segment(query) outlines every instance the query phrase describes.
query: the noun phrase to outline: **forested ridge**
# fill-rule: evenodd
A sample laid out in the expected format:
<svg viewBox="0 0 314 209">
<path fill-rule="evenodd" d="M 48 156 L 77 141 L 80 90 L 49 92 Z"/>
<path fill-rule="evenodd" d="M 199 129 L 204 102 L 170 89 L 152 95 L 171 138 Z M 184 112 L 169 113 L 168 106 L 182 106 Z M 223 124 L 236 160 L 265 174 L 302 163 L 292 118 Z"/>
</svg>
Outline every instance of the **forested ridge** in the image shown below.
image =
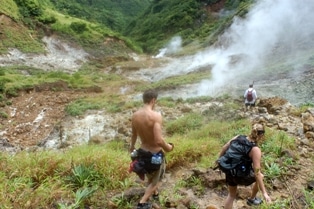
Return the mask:
<svg viewBox="0 0 314 209">
<path fill-rule="evenodd" d="M 107 37 L 114 37 L 119 40 L 123 40 L 129 48 L 138 52 L 144 52 L 153 53 L 162 47 L 174 36 L 182 36 L 184 46 L 190 44 L 196 41 L 206 45 L 214 43 L 217 39 L 217 37 L 231 23 L 233 15 L 245 15 L 253 0 L 239 0 L 235 1 L 227 0 L 209 0 L 205 1 L 189 0 L 184 1 L 176 0 L 171 1 L 163 0 L 136 0 L 122 1 L 100 0 L 41 0 L 1 0 L 1 12 L 16 21 L 27 26 L 31 33 L 39 33 L 39 42 L 42 35 L 42 28 L 48 28 L 49 30 L 67 37 L 84 46 L 94 46 L 98 45 Z M 11 45 L 24 45 L 17 43 L 11 43 Z M 224 13 L 220 11 L 228 11 Z M 11 47 L 8 45 L 3 47 Z"/>
</svg>

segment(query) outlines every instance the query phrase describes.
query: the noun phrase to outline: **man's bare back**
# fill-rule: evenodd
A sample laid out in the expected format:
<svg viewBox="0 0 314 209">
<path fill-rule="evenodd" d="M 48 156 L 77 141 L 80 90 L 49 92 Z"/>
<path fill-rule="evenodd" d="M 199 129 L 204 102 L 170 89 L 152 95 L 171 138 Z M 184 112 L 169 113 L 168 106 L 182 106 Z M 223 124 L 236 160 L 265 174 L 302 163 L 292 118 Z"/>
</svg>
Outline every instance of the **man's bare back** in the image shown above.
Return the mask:
<svg viewBox="0 0 314 209">
<path fill-rule="evenodd" d="M 134 113 L 134 114 L 132 118 L 132 129 L 135 130 L 133 133 L 137 133 L 141 140 L 141 148 L 148 151 L 155 153 L 160 151 L 162 147 L 158 144 L 158 138 L 161 137 L 158 129 L 161 127 L 162 119 L 161 114 L 150 109 L 151 108 L 144 107 L 143 108 Z"/>
<path fill-rule="evenodd" d="M 156 153 L 162 150 L 162 149 L 167 152 L 171 151 L 174 145 L 166 143 L 162 135 L 162 117 L 160 113 L 153 111 L 156 103 L 157 97 L 153 98 L 151 95 L 144 99 L 144 106 L 133 114 L 132 119 L 132 134 L 130 151 L 132 152 L 134 148 L 137 137 L 139 137 L 141 141 L 141 148 L 151 152 Z"/>
</svg>

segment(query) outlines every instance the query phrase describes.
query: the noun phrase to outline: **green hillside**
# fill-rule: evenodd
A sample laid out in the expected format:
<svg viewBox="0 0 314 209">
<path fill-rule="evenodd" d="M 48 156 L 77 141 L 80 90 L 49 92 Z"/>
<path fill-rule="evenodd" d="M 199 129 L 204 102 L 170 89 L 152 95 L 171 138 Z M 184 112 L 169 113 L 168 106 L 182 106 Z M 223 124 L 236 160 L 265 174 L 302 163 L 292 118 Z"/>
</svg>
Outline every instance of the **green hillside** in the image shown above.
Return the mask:
<svg viewBox="0 0 314 209">
<path fill-rule="evenodd" d="M 0 0 L 0 6 L 1 4 L 0 11 L 0 30 L 1 28 L 0 35 L 0 53 L 7 53 L 9 48 L 16 48 L 24 52 L 30 52 L 34 53 L 39 52 L 43 52 L 44 50 L 42 45 L 38 36 L 38 32 L 34 28 L 28 27 L 22 22 L 24 19 L 20 12 L 20 9 L 16 3 L 12 0 Z"/>
<path fill-rule="evenodd" d="M 0 0 L 0 5 L 1 5 L 0 9 L 0 13 L 2 13 L 11 17 L 16 20 L 20 18 L 19 10 L 17 6 L 13 0 Z"/>
<path fill-rule="evenodd" d="M 158 1 L 153 1 L 147 10 L 139 17 L 128 25 L 125 31 L 125 35 L 134 38 L 134 40 L 140 44 L 144 51 L 149 52 L 155 52 L 165 44 L 170 39 L 175 35 L 178 35 L 182 37 L 184 46 L 197 40 L 207 46 L 214 43 L 219 35 L 231 24 L 232 19 L 235 15 L 244 16 L 253 2 L 252 0 L 228 0 L 224 1 L 214 0 L 202 0 L 198 1 L 194 0 L 187 0 L 183 1 L 179 0 L 174 0 L 170 1 L 166 0 L 160 0 Z M 229 11 L 227 15 L 220 15 L 214 10 L 219 10 L 222 9 Z"/>
<path fill-rule="evenodd" d="M 78 17 L 92 22 L 96 22 L 106 26 L 111 29 L 119 32 L 123 31 L 130 21 L 130 20 L 135 18 L 135 17 L 149 6 L 150 2 L 149 0 L 134 0 L 122 1 L 100 0 L 82 0 L 78 1 L 72 0 L 60 0 L 58 1 L 51 1 L 57 10 L 63 13 L 74 17 Z"/>
<path fill-rule="evenodd" d="M 43 50 L 41 39 L 44 35 L 56 34 L 60 37 L 79 45 L 83 46 L 88 52 L 96 56 L 111 55 L 118 55 L 131 49 L 140 52 L 142 51 L 131 40 L 121 35 L 117 30 L 113 30 L 105 24 L 101 24 L 101 20 L 96 20 L 104 11 L 95 12 L 94 8 L 104 8 L 99 2 L 105 3 L 102 1 L 96 2 L 91 7 L 84 6 L 84 2 L 79 3 L 67 1 L 63 4 L 59 0 L 57 5 L 56 1 L 45 0 L 41 1 L 33 0 L 1 0 L 1 8 L 0 12 L 4 14 L 4 18 L 1 18 L 0 21 L 2 28 L 0 48 L 0 53 L 7 53 L 8 48 L 16 48 L 23 52 L 42 52 Z M 107 38 L 117 41 L 109 46 L 102 45 Z M 93 17 L 83 16 L 84 13 L 93 15 Z M 117 10 L 110 7 L 107 12 Z M 136 4 L 130 4 L 134 1 L 129 1 L 129 7 Z M 125 16 L 124 21 L 130 17 Z"/>
<path fill-rule="evenodd" d="M 204 1 L 188 0 L 184 1 L 178 0 L 169 1 L 165 0 L 152 1 L 148 0 L 112 1 L 110 0 L 41 0 L 0 0 L 1 5 L 0 12 L 14 21 L 14 27 L 6 22 L 2 22 L 3 29 L 0 47 L 0 53 L 6 53 L 8 48 L 17 48 L 22 51 L 27 52 L 42 52 L 40 37 L 53 33 L 82 46 L 89 52 L 96 56 L 113 55 L 118 55 L 129 49 L 139 52 L 153 53 L 157 51 L 175 35 L 182 36 L 184 46 L 196 42 L 206 45 L 214 43 L 219 35 L 230 24 L 234 15 L 244 15 L 253 1 L 251 0 L 222 1 L 216 0 L 202 0 Z M 211 6 L 217 7 L 216 5 L 229 11 L 227 15 L 217 15 L 217 12 L 211 10 Z M 108 47 L 102 44 L 107 38 L 117 40 L 114 44 Z M 22 34 L 15 34 L 17 29 Z"/>
</svg>

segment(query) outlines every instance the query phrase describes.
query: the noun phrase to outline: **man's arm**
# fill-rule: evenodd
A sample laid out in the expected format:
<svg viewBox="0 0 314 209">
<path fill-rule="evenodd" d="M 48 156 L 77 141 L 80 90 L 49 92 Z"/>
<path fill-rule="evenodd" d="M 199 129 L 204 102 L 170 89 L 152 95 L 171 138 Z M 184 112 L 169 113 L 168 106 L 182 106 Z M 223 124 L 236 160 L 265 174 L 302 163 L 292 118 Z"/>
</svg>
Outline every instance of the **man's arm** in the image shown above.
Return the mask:
<svg viewBox="0 0 314 209">
<path fill-rule="evenodd" d="M 135 145 L 137 138 L 137 132 L 133 124 L 133 121 L 132 124 L 132 130 L 131 143 L 129 151 L 131 152 L 135 149 Z"/>
<path fill-rule="evenodd" d="M 155 121 L 153 129 L 154 135 L 154 139 L 156 142 L 164 151 L 169 152 L 173 150 L 174 146 L 173 144 L 166 143 L 162 135 L 162 118 L 160 114 L 159 113 L 156 117 L 156 121 Z"/>
</svg>

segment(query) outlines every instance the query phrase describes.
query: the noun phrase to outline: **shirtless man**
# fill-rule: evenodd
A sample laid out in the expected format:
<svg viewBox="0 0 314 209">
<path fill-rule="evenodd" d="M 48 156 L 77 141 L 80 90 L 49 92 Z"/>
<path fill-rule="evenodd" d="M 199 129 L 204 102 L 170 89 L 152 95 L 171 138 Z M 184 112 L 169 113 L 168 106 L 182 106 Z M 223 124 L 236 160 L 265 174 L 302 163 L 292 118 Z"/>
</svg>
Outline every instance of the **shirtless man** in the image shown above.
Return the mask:
<svg viewBox="0 0 314 209">
<path fill-rule="evenodd" d="M 153 153 L 163 152 L 168 152 L 173 151 L 174 145 L 170 143 L 166 143 L 162 135 L 162 115 L 154 110 L 158 95 L 157 91 L 151 90 L 146 90 L 143 95 L 143 100 L 144 106 L 133 114 L 132 119 L 132 135 L 130 149 L 130 153 L 135 149 L 135 145 L 138 135 L 141 141 L 140 149 L 146 151 Z M 148 185 L 143 196 L 138 204 L 137 209 L 147 209 L 151 208 L 151 204 L 147 201 L 157 190 L 161 179 L 162 179 L 165 169 L 165 158 L 164 158 L 159 170 L 155 171 L 152 173 L 146 174 L 148 181 Z"/>
</svg>

